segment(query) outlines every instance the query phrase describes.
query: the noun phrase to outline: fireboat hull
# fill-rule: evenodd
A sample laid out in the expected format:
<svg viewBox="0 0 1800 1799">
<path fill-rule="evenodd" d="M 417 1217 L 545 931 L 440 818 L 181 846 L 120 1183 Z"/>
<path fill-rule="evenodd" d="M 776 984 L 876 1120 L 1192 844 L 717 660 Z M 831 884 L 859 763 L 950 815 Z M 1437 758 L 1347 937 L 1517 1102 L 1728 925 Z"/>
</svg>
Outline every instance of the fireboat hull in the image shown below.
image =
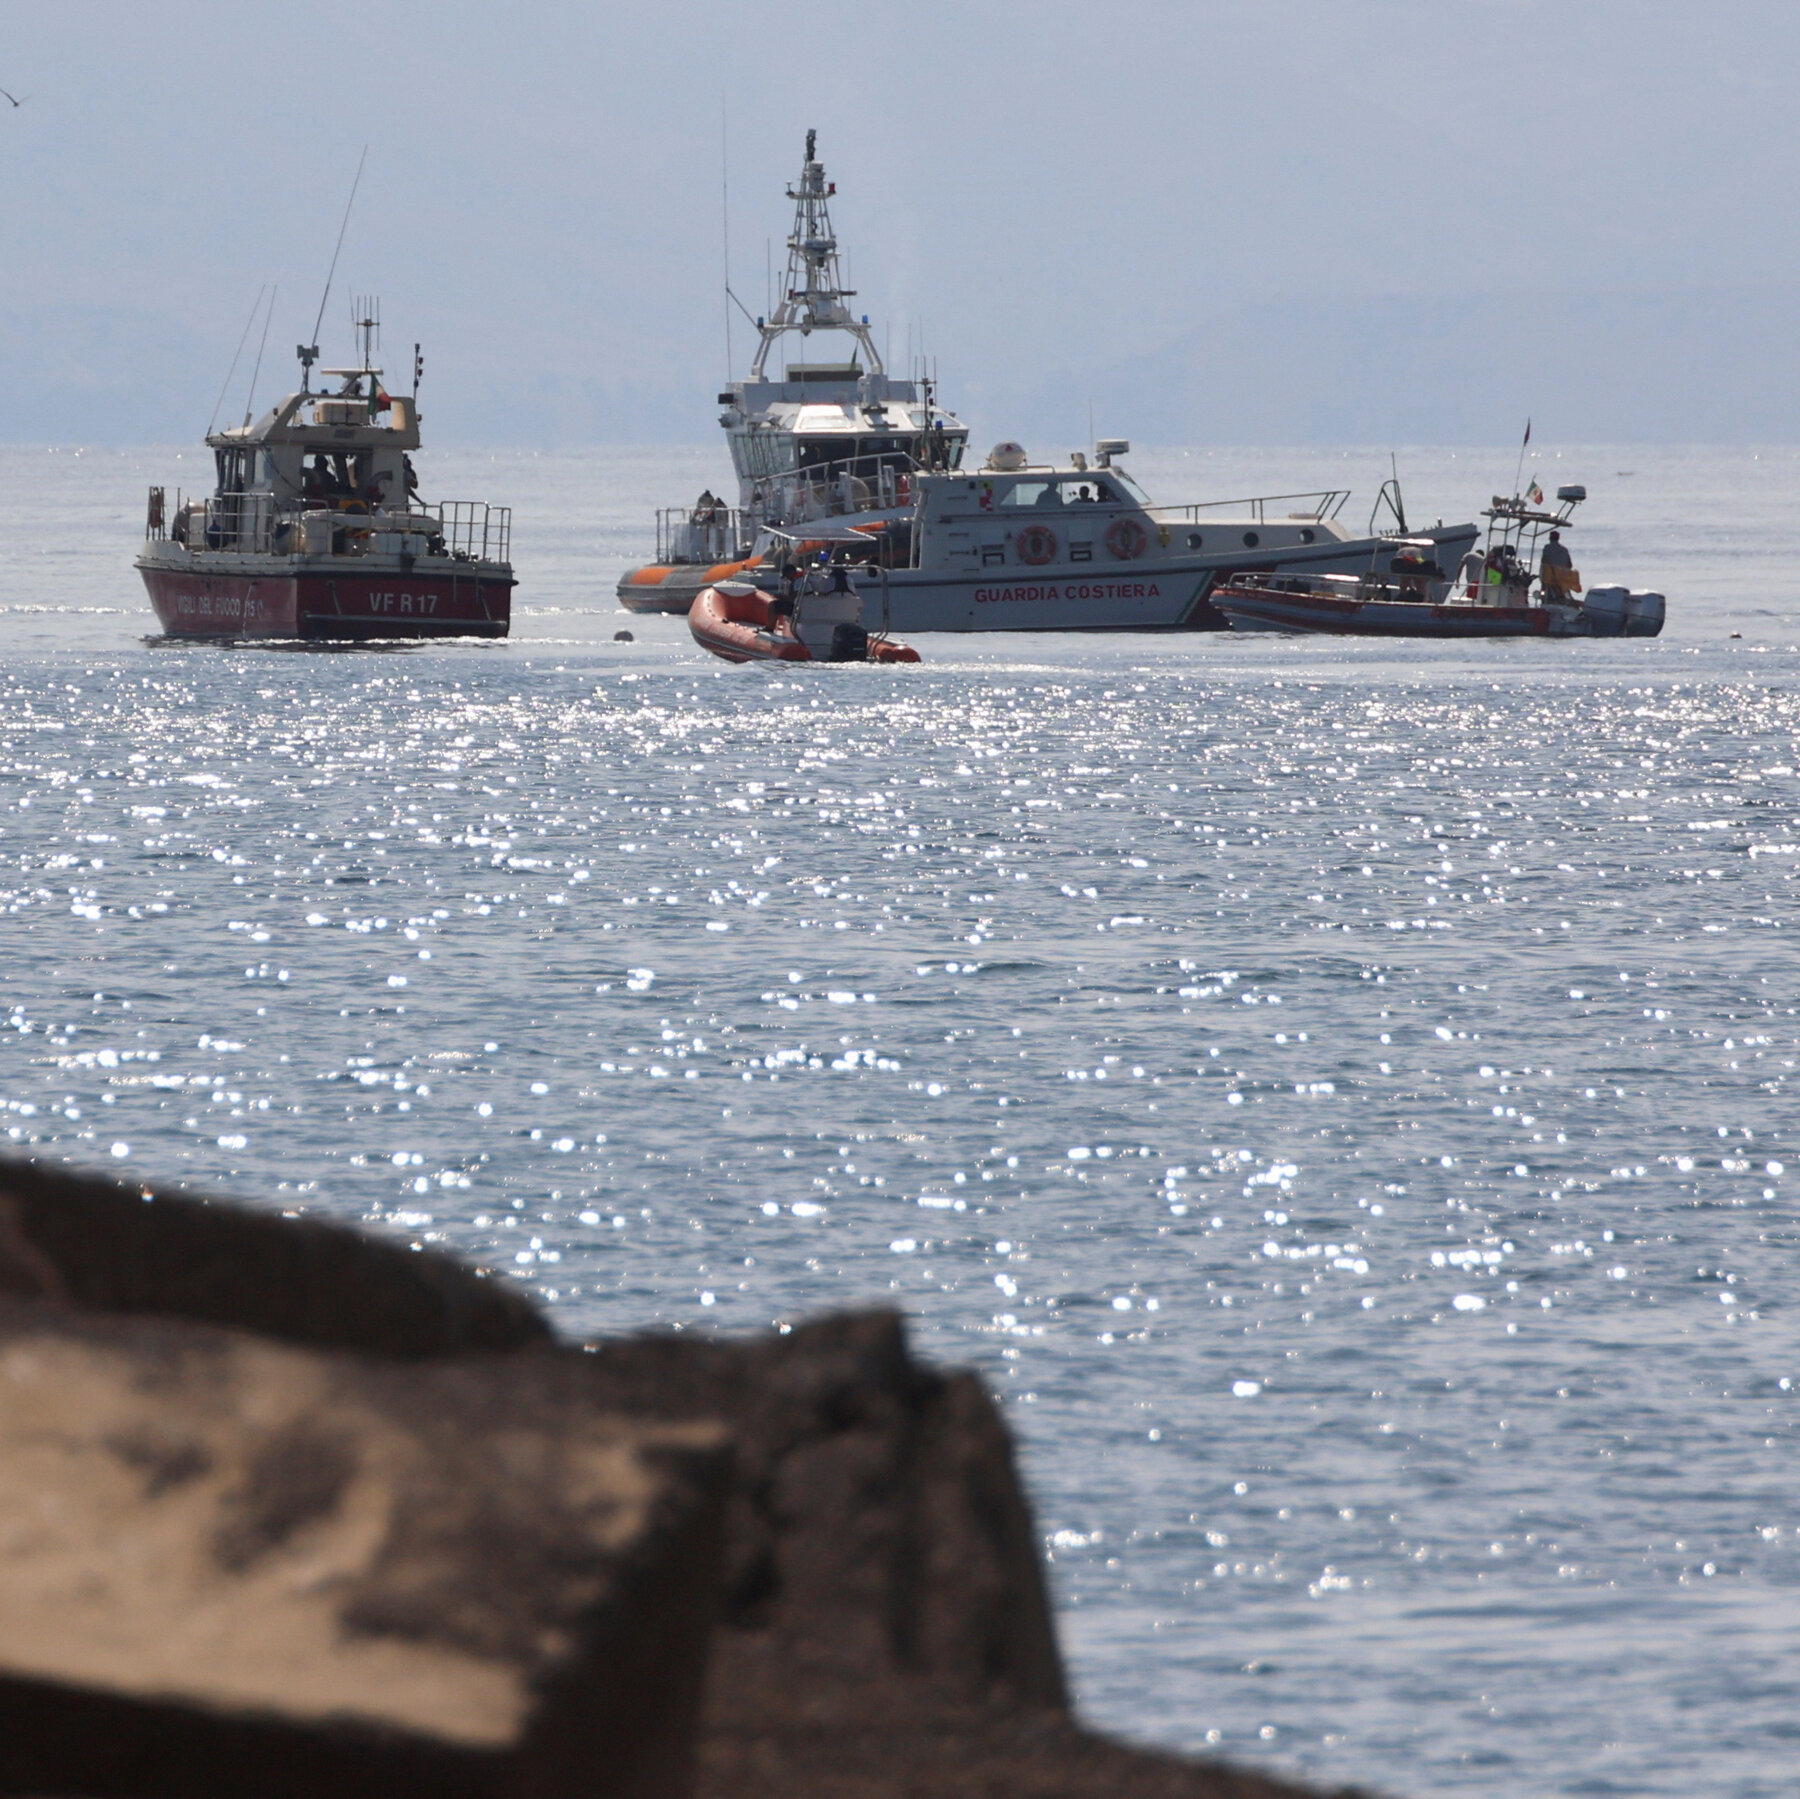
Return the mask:
<svg viewBox="0 0 1800 1799">
<path fill-rule="evenodd" d="M 510 571 L 494 564 L 461 564 L 445 567 L 370 569 L 368 559 L 223 557 L 212 567 L 212 557 L 182 556 L 180 560 L 141 558 L 137 563 L 159 623 L 170 637 L 203 639 L 374 640 L 467 636 L 496 638 L 508 635 L 513 581 Z"/>
</svg>

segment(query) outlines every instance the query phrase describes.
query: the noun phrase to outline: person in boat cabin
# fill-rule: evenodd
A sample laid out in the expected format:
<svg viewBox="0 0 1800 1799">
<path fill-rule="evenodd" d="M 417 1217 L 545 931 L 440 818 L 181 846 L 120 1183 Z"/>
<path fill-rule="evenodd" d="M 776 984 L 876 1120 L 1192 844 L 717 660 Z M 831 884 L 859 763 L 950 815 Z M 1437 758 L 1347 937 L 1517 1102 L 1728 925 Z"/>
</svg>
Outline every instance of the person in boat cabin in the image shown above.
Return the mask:
<svg viewBox="0 0 1800 1799">
<path fill-rule="evenodd" d="M 388 473 L 374 468 L 374 453 L 360 453 L 353 460 L 350 485 L 352 497 L 372 510 L 385 504 L 385 489 L 391 478 Z"/>
<path fill-rule="evenodd" d="M 1539 573 L 1540 584 L 1545 595 L 1563 596 L 1579 590 L 1573 566 L 1571 553 L 1561 541 L 1559 532 L 1552 529 L 1541 553 Z"/>
<path fill-rule="evenodd" d="M 337 478 L 326 455 L 322 452 L 316 454 L 306 469 L 304 479 L 304 497 L 310 501 L 328 501 L 340 491 Z"/>
</svg>

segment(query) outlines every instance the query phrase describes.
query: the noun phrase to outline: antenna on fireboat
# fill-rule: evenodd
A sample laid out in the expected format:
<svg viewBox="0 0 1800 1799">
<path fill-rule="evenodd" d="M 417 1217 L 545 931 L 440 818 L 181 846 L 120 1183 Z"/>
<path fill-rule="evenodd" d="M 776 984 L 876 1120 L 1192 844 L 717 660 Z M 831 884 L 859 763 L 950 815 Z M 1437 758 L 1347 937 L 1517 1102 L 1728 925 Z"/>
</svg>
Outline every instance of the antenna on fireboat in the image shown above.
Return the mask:
<svg viewBox="0 0 1800 1799">
<path fill-rule="evenodd" d="M 240 340 L 207 427 L 207 436 L 211 435 L 224 399 L 233 378 L 247 340 L 268 289 L 265 283 L 260 289 L 247 318 Z"/>
<path fill-rule="evenodd" d="M 247 395 L 243 426 L 246 430 L 251 422 L 256 388 L 273 314 L 274 304 L 279 291 L 277 287 L 271 289 L 268 307 L 265 313 L 263 329 Z"/>
<path fill-rule="evenodd" d="M 364 144 L 341 225 L 316 319 L 311 343 L 296 346 L 296 353 L 303 366 L 303 392 L 310 392 L 310 372 L 320 353 L 318 339 L 335 271 L 368 153 L 368 145 Z"/>
<path fill-rule="evenodd" d="M 379 298 L 371 296 L 352 296 L 352 329 L 360 340 L 363 371 L 373 371 L 373 354 L 378 347 L 380 325 Z"/>
</svg>

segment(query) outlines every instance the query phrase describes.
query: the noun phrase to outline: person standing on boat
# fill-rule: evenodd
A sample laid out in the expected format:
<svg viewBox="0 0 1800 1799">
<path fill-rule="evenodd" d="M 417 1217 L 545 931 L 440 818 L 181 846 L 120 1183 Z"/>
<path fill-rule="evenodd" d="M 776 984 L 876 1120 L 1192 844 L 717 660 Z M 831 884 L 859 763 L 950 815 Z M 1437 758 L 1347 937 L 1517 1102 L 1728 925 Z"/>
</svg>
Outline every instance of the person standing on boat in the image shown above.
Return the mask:
<svg viewBox="0 0 1800 1799">
<path fill-rule="evenodd" d="M 1471 548 L 1461 562 L 1457 584 L 1463 591 L 1463 597 L 1472 600 L 1479 600 L 1487 565 L 1486 557 L 1481 550 Z"/>
<path fill-rule="evenodd" d="M 1541 587 L 1545 598 L 1564 597 L 1579 591 L 1570 551 L 1561 541 L 1559 532 L 1552 529 L 1541 553 L 1539 575 Z"/>
</svg>

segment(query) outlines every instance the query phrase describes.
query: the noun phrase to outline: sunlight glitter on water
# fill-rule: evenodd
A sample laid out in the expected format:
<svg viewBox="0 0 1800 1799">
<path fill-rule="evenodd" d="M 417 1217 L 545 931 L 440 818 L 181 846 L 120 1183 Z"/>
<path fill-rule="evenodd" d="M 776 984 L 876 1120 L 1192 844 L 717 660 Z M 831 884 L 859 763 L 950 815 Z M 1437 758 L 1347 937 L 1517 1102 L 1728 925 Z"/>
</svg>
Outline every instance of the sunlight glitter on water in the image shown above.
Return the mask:
<svg viewBox="0 0 1800 1799">
<path fill-rule="evenodd" d="M 43 651 L 1 675 L 0 904 L 8 923 L 0 1122 L 14 1145 L 330 1211 L 503 1265 L 571 1329 L 753 1327 L 872 1298 L 904 1305 L 927 1352 L 981 1365 L 1020 1429 L 1084 1706 L 1113 1729 L 1397 1790 L 1570 1790 L 1600 1778 L 1639 1791 L 1774 1791 L 1794 1692 L 1794 1586 L 1791 1115 L 1800 1015 L 1789 947 L 1800 836 L 1800 661 L 1702 646 L 1540 646 L 1490 659 L 1245 640 L 1058 642 L 955 644 L 910 672 L 835 670 L 816 683 L 704 666 L 652 621 L 636 645 L 303 656 L 139 648 Z"/>
</svg>

